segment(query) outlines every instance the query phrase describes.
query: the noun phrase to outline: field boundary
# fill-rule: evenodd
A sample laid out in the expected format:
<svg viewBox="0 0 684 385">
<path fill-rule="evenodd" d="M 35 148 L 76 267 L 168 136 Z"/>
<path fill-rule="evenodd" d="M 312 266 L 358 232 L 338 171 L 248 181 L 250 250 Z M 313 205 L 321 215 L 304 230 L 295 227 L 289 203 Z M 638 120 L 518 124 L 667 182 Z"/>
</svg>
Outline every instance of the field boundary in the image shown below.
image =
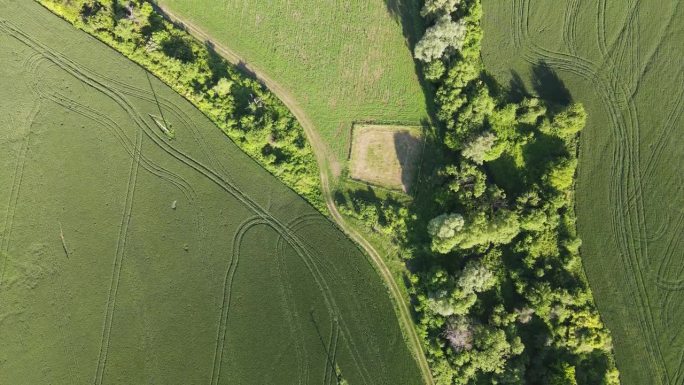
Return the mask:
<svg viewBox="0 0 684 385">
<path fill-rule="evenodd" d="M 657 328 L 658 316 L 653 310 L 669 304 L 671 291 L 682 289 L 676 282 L 662 282 L 662 268 L 669 262 L 672 245 L 668 244 L 665 257 L 656 270 L 650 271 L 653 256 L 649 255 L 649 242 L 655 235 L 649 234 L 645 207 L 647 179 L 653 176 L 654 160 L 661 156 L 662 142 L 672 131 L 669 125 L 674 125 L 681 109 L 682 92 L 674 96 L 674 108 L 668 114 L 648 154 L 642 154 L 642 118 L 636 97 L 647 70 L 664 41 L 662 37 L 670 32 L 679 2 L 668 15 L 663 15 L 662 27 L 652 48 L 644 47 L 645 55 L 642 59 L 639 31 L 639 2 L 631 1 L 625 4 L 625 15 L 614 36 L 609 36 L 608 2 L 604 0 L 597 1 L 595 18 L 596 31 L 592 41 L 599 54 L 589 57 L 580 57 L 577 48 L 576 33 L 579 1 L 570 1 L 566 10 L 563 31 L 564 51 L 557 47 L 552 49 L 534 40 L 536 36 L 530 33 L 530 19 L 533 15 L 529 0 L 513 0 L 509 17 L 513 45 L 520 53 L 520 57 L 530 65 L 543 61 L 556 71 L 575 76 L 592 84 L 592 90 L 602 105 L 614 139 L 610 156 L 609 202 L 612 208 L 610 215 L 610 231 L 615 240 L 616 261 L 622 269 L 621 276 L 639 311 L 633 312 L 635 334 L 641 337 L 645 354 L 641 358 L 652 376 L 654 383 L 665 384 L 676 382 L 681 378 L 680 368 L 684 360 L 680 358 L 679 367 L 673 373 L 668 366 Z M 651 278 L 654 285 L 665 292 L 662 306 L 649 290 Z M 661 236 L 666 224 L 654 231 Z M 627 73 L 619 71 L 620 66 L 628 66 Z M 627 324 L 615 323 L 624 331 Z M 678 231 L 679 222 L 671 225 Z M 662 322 L 668 324 L 666 313 Z M 681 78 L 680 70 L 676 76 Z"/>
<path fill-rule="evenodd" d="M 183 26 L 188 33 L 200 40 L 212 43 L 214 50 L 232 64 L 241 66 L 254 74 L 256 78 L 278 97 L 293 114 L 302 127 L 313 149 L 314 154 L 319 165 L 322 191 L 327 206 L 332 218 L 339 228 L 367 254 L 378 272 L 383 279 L 395 305 L 395 309 L 399 317 L 401 327 L 412 348 L 414 357 L 419 365 L 426 384 L 433 385 L 434 383 L 420 339 L 415 329 L 412 315 L 407 303 L 402 300 L 401 293 L 390 271 L 379 252 L 357 231 L 345 221 L 336 206 L 333 196 L 330 183 L 330 169 L 336 166 L 330 163 L 329 150 L 318 134 L 313 123 L 306 115 L 292 94 L 258 68 L 245 62 L 241 56 L 229 48 L 213 40 L 211 36 L 195 25 L 178 16 L 164 6 L 154 2 L 155 8 L 174 24 Z"/>
<path fill-rule="evenodd" d="M 413 184 L 416 180 L 420 170 L 420 166 L 422 162 L 426 138 L 424 131 L 426 127 L 418 124 L 394 123 L 362 122 L 353 122 L 350 137 L 350 144 L 347 156 L 348 168 L 347 178 L 351 181 L 376 188 L 380 188 L 389 192 L 409 195 Z M 406 190 L 394 186 L 386 185 L 381 183 L 363 179 L 352 175 L 355 163 L 353 159 L 355 143 L 359 130 L 364 129 L 375 129 L 393 132 L 407 132 L 415 136 L 420 139 L 421 143 L 420 153 L 414 161 L 416 169 L 415 173 L 412 177 L 408 187 Z"/>
</svg>

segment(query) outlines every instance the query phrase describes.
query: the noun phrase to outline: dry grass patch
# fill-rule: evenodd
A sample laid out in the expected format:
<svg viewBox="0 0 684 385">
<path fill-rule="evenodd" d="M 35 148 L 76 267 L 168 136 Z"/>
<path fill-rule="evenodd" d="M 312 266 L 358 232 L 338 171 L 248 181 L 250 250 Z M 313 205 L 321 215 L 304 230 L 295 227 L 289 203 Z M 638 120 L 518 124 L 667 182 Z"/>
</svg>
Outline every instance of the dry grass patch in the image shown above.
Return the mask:
<svg viewBox="0 0 684 385">
<path fill-rule="evenodd" d="M 420 127 L 383 125 L 354 125 L 352 137 L 352 145 L 350 157 L 350 177 L 354 179 L 384 187 L 408 192 L 417 172 L 423 145 L 422 131 Z"/>
</svg>

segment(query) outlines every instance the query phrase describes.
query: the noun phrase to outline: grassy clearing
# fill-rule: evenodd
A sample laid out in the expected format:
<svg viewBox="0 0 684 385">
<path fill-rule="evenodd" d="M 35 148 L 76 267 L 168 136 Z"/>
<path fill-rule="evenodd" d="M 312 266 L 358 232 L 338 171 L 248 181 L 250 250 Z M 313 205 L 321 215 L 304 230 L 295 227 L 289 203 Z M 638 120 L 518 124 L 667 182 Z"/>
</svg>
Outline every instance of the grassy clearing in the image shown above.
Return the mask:
<svg viewBox="0 0 684 385">
<path fill-rule="evenodd" d="M 599 308 L 614 337 L 617 361 L 623 384 L 680 384 L 684 375 L 684 334 L 680 333 L 684 310 L 682 298 L 684 279 L 682 268 L 683 181 L 681 171 L 683 142 L 681 114 L 684 91 L 684 72 L 681 65 L 683 31 L 679 22 L 684 16 L 684 9 L 678 1 L 641 2 L 516 0 L 508 2 L 484 0 L 485 49 L 482 55 L 488 68 L 499 79 L 521 93 L 531 92 L 562 103 L 580 101 L 587 107 L 589 122 L 582 135 L 577 192 L 578 229 L 583 240 L 583 259 Z"/>
<path fill-rule="evenodd" d="M 373 125 L 354 125 L 349 168 L 350 177 L 357 180 L 368 182 L 383 187 L 408 192 L 416 176 L 420 163 L 420 158 L 422 154 L 423 141 L 420 127 Z"/>
<path fill-rule="evenodd" d="M 192 2 L 181 0 L 161 0 L 159 4 L 204 30 L 218 42 L 237 52 L 251 66 L 256 66 L 292 93 L 293 97 L 320 133 L 325 144 L 329 165 L 334 175 L 338 175 L 345 165 L 351 138 L 352 121 L 398 121 L 418 124 L 427 117 L 425 98 L 416 75 L 414 61 L 404 38 L 400 20 L 403 15 L 415 11 L 408 28 L 420 28 L 416 1 L 372 1 L 360 0 L 337 2 L 303 0 L 268 2 L 258 2 L 205 0 Z"/>
<path fill-rule="evenodd" d="M 338 373 L 351 384 L 420 384 L 420 372 L 406 345 L 384 286 L 362 253 L 320 213 L 240 151 L 216 126 L 175 92 L 128 60 L 54 16 L 34 2 L 0 2 L 0 88 L 2 92 L 0 135 L 0 179 L 1 224 L 0 259 L 0 384 L 129 384 L 310 383 L 336 384 Z M 174 139 L 169 138 L 153 117 L 163 115 L 165 128 L 173 127 Z"/>
</svg>

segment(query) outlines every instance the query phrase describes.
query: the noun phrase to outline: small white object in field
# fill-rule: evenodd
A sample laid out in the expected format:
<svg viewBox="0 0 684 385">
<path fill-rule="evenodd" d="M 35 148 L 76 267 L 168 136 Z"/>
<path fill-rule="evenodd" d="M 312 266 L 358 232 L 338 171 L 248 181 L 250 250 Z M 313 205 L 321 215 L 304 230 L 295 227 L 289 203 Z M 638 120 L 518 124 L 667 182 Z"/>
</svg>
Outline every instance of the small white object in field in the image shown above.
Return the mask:
<svg viewBox="0 0 684 385">
<path fill-rule="evenodd" d="M 177 206 L 177 202 L 178 201 L 174 200 L 171 205 L 171 208 L 175 210 Z"/>
</svg>

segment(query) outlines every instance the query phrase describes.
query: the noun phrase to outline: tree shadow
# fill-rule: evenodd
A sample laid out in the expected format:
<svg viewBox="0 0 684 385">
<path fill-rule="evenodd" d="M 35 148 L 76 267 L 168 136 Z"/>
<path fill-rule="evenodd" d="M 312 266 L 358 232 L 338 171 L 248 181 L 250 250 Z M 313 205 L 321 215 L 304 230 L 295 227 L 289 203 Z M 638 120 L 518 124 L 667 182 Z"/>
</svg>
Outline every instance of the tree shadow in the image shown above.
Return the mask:
<svg viewBox="0 0 684 385">
<path fill-rule="evenodd" d="M 481 79 L 486 85 L 490 91 L 490 94 L 495 95 L 500 95 L 504 93 L 504 89 L 494 76 L 486 71 L 481 71 Z"/>
<path fill-rule="evenodd" d="M 525 180 L 524 175 L 518 167 L 516 166 L 515 161 L 510 154 L 505 153 L 497 159 L 488 163 L 488 169 L 491 173 L 493 181 L 506 192 L 509 197 L 519 196 L 526 188 L 525 183 L 519 182 Z"/>
<path fill-rule="evenodd" d="M 167 56 L 173 58 L 177 59 L 183 63 L 189 63 L 195 61 L 195 56 L 193 52 L 192 47 L 190 43 L 186 38 L 182 36 L 172 35 L 168 40 L 164 41 L 161 45 L 162 52 Z"/>
<path fill-rule="evenodd" d="M 385 0 L 386 7 L 393 19 L 401 24 L 403 33 L 409 48 L 413 49 L 422 36 L 425 28 L 424 21 L 420 15 L 420 11 L 422 6 L 421 1 L 415 0 Z"/>
<path fill-rule="evenodd" d="M 524 145 L 523 152 L 524 161 L 527 166 L 526 174 L 530 181 L 538 181 L 544 175 L 555 160 L 567 156 L 567 148 L 565 143 L 561 138 L 543 133 L 538 133 L 536 140 Z"/>
<path fill-rule="evenodd" d="M 384 0 L 388 12 L 393 19 L 401 25 L 405 42 L 413 58 L 413 52 L 415 46 L 422 36 L 425 30 L 425 23 L 420 14 L 420 10 L 422 6 L 422 1 L 418 0 Z M 435 90 L 433 84 L 426 80 L 423 74 L 423 65 L 417 60 L 413 59 L 415 72 L 417 76 L 423 92 L 427 111 L 433 125 L 437 124 L 436 114 L 437 110 L 434 100 Z"/>
<path fill-rule="evenodd" d="M 514 103 L 519 103 L 525 98 L 531 96 L 524 81 L 518 72 L 512 69 L 511 74 L 511 78 L 508 85 L 507 92 L 507 101 Z"/>
<path fill-rule="evenodd" d="M 238 71 L 238 73 L 260 83 L 262 87 L 267 88 L 263 82 L 257 76 L 253 71 L 249 69 L 246 63 L 242 61 L 236 64 L 232 64 L 225 59 L 216 51 L 215 44 L 209 40 L 202 41 L 207 51 L 209 63 L 212 73 L 212 80 L 217 81 L 221 77 L 228 75 L 230 69 Z M 160 7 L 155 0 L 150 1 L 156 15 L 160 15 L 164 20 L 170 23 L 175 27 L 183 31 L 195 39 L 200 40 L 189 31 L 185 24 L 173 18 Z"/>
<path fill-rule="evenodd" d="M 423 144 L 423 140 L 407 131 L 400 131 L 393 134 L 393 140 L 395 149 L 401 170 L 401 182 L 404 192 L 410 192 L 414 182 L 418 168 Z"/>
<path fill-rule="evenodd" d="M 542 60 L 536 63 L 532 69 L 532 85 L 535 92 L 540 98 L 546 101 L 559 106 L 565 107 L 571 104 L 573 100 L 570 92 L 563 81 L 549 64 Z"/>
<path fill-rule="evenodd" d="M 549 64 L 542 60 L 534 64 L 531 70 L 530 82 L 532 87 L 532 91 L 529 90 L 526 82 L 517 71 L 511 70 L 511 77 L 507 86 L 503 91 L 503 99 L 512 103 L 520 103 L 523 99 L 534 95 L 555 107 L 566 107 L 573 103 L 573 97 L 563 81 Z"/>
<path fill-rule="evenodd" d="M 326 357 L 326 365 L 330 367 L 332 372 L 335 373 L 336 363 L 337 345 L 335 341 L 331 341 L 334 345 L 332 351 L 330 346 L 326 343 L 316 320 L 314 314 L 315 313 L 312 308 L 309 312 L 310 319 L 314 327 L 317 334 L 318 338 Z M 331 334 L 335 334 L 337 324 L 337 320 L 333 319 Z M 326 373 L 329 371 L 328 367 L 326 367 Z"/>
<path fill-rule="evenodd" d="M 153 9 L 155 14 L 159 15 L 165 20 L 169 22 L 174 25 L 174 27 L 178 28 L 188 33 L 189 33 L 187 28 L 185 24 L 174 19 L 167 13 L 158 5 L 156 0 L 150 0 L 149 2 Z"/>
<path fill-rule="evenodd" d="M 216 52 L 214 44 L 210 41 L 205 41 L 204 45 L 207 51 L 208 57 L 207 61 L 212 75 L 211 81 L 215 84 L 221 78 L 228 78 L 229 74 L 228 70 L 229 66 L 223 58 Z"/>
</svg>

